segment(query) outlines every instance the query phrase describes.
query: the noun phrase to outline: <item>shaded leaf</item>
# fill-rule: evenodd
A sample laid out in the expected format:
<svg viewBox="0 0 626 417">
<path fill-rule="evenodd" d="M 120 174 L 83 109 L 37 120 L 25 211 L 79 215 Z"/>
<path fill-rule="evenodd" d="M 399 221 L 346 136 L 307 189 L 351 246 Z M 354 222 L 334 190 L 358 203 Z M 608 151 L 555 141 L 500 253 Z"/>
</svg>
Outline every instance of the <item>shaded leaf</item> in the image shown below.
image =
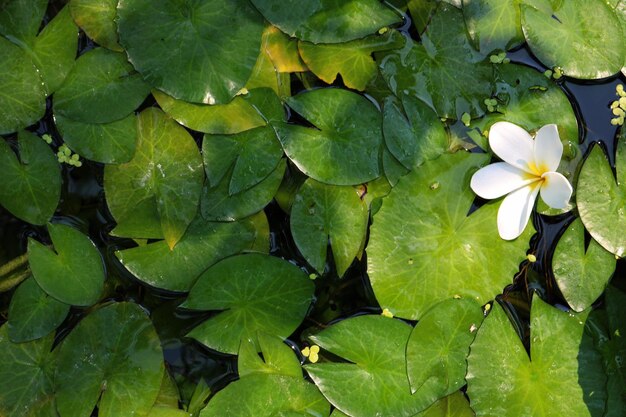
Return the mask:
<svg viewBox="0 0 626 417">
<path fill-rule="evenodd" d="M 69 4 L 72 17 L 78 26 L 92 39 L 100 45 L 112 50 L 121 52 L 123 50 L 118 42 L 117 27 L 115 20 L 116 14 L 117 0 L 71 0 Z"/>
</svg>

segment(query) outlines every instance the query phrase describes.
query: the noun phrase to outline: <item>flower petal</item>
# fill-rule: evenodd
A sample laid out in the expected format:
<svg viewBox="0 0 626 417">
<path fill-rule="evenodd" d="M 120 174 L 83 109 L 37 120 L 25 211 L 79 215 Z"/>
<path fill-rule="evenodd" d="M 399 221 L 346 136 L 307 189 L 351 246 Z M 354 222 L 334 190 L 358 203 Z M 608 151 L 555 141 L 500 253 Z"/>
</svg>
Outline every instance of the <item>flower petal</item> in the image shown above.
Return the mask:
<svg viewBox="0 0 626 417">
<path fill-rule="evenodd" d="M 557 126 L 553 124 L 549 124 L 542 127 L 537 133 L 535 139 L 534 148 L 535 162 L 537 167 L 541 173 L 552 171 L 556 171 L 559 165 L 563 151 L 563 146 L 558 133 Z"/>
<path fill-rule="evenodd" d="M 539 180 L 541 178 L 528 173 L 505 162 L 498 162 L 484 167 L 479 170 L 472 176 L 470 185 L 473 191 L 479 196 L 486 199 L 491 199 L 498 198 L 531 183 Z"/>
<path fill-rule="evenodd" d="M 499 234 L 502 239 L 507 240 L 513 240 L 522 234 L 527 224 L 540 188 L 540 183 L 536 182 L 510 193 L 503 201 L 498 211 L 497 222 Z"/>
<path fill-rule="evenodd" d="M 542 177 L 544 181 L 541 187 L 541 199 L 549 206 L 556 209 L 562 209 L 566 207 L 572 194 L 573 189 L 568 180 L 561 174 L 557 172 L 547 172 Z"/>
<path fill-rule="evenodd" d="M 494 153 L 504 161 L 514 166 L 527 172 L 540 175 L 535 169 L 534 142 L 531 136 L 522 128 L 512 123 L 506 122 L 498 122 L 491 126 L 489 133 L 489 144 Z"/>
</svg>

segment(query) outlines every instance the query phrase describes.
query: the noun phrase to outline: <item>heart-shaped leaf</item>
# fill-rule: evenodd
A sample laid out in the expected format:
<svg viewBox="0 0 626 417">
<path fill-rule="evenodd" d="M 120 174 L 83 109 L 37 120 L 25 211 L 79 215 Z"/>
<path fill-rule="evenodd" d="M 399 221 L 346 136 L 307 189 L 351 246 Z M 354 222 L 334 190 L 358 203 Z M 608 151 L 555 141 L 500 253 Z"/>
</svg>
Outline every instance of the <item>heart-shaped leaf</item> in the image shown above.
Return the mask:
<svg viewBox="0 0 626 417">
<path fill-rule="evenodd" d="M 363 96 L 340 89 L 327 88 L 309 91 L 287 99 L 288 105 L 312 124 L 312 128 L 286 123 L 275 123 L 274 127 L 287 155 L 302 172 L 320 182 L 337 185 L 350 185 L 363 183 L 376 178 L 380 175 L 378 157 L 382 141 L 381 122 L 381 115 L 377 108 Z"/>
<path fill-rule="evenodd" d="M 118 0 L 71 0 L 69 4 L 72 17 L 78 26 L 92 39 L 100 45 L 112 50 L 121 52 L 123 50 L 118 42 L 117 26 L 115 22 L 117 4 Z"/>
<path fill-rule="evenodd" d="M 411 327 L 402 321 L 380 316 L 364 315 L 343 320 L 310 337 L 311 341 L 329 352 L 342 358 L 348 362 L 326 362 L 304 366 L 307 372 L 324 395 L 336 408 L 353 417 L 368 417 L 376 415 L 382 417 L 404 417 L 412 416 L 424 409 L 438 398 L 432 397 L 431 386 L 425 386 L 412 396 L 406 372 L 405 348 L 411 332 Z"/>
<path fill-rule="evenodd" d="M 342 276 L 362 249 L 366 234 L 367 223 L 369 218 L 367 205 L 359 196 L 356 189 L 350 186 L 335 186 L 320 183 L 312 179 L 308 179 L 298 190 L 291 210 L 290 225 L 294 241 L 305 258 L 319 273 L 323 273 L 326 265 L 326 257 L 329 243 L 331 245 L 338 275 Z"/>
<path fill-rule="evenodd" d="M 483 304 L 501 292 L 512 280 L 526 254 L 527 242 L 535 231 L 530 224 L 514 242 L 499 239 L 496 222 L 498 202 L 489 202 L 467 217 L 475 197 L 468 185 L 474 171 L 487 162 L 487 156 L 459 151 L 455 154 L 445 154 L 403 177 L 383 201 L 383 206 L 374 217 L 367 249 L 369 278 L 378 302 L 398 316 L 418 320 L 427 310 L 438 302 L 458 296 L 472 298 Z"/>
<path fill-rule="evenodd" d="M 295 37 L 301 40 L 316 43 L 333 43 L 344 42 L 364 37 L 375 32 L 384 27 L 400 22 L 400 16 L 393 11 L 376 0 L 348 0 L 340 2 L 333 0 L 322 0 L 304 3 L 294 0 L 250 0 L 266 19 L 291 37 Z"/>
<path fill-rule="evenodd" d="M 623 48 L 623 31 L 617 15 L 604 0 L 575 0 L 559 2 L 558 9 L 549 11 L 541 10 L 529 5 L 521 5 L 523 31 L 529 46 L 535 56 L 547 67 L 561 67 L 565 75 L 576 78 L 589 79 L 604 78 L 619 72 L 624 63 Z"/>
<path fill-rule="evenodd" d="M 426 410 L 416 415 L 415 417 L 475 417 L 474 411 L 472 410 L 468 401 L 461 391 L 454 392 L 455 393 L 440 399 Z"/>
<path fill-rule="evenodd" d="M 137 117 L 133 113 L 125 118 L 109 123 L 101 124 L 83 123 L 55 114 L 55 124 L 65 143 L 75 152 L 88 159 L 108 164 L 113 163 L 124 163 L 130 161 L 134 155 L 137 138 Z"/>
<path fill-rule="evenodd" d="M 149 84 L 176 98 L 196 103 L 215 104 L 224 104 L 229 102 L 245 84 L 251 74 L 259 53 L 263 28 L 263 19 L 247 0 L 218 0 L 207 2 L 188 0 L 174 2 L 167 0 L 120 0 L 117 11 L 120 42 L 125 48 L 132 63 Z"/>
<path fill-rule="evenodd" d="M 45 14 L 48 0 L 12 0 L 10 1 L 4 1 L 2 9 L 3 13 L 0 14 L 0 33 L 7 38 L 12 38 L 25 42 L 33 40 L 37 34 L 41 25 L 42 20 Z"/>
<path fill-rule="evenodd" d="M 13 296 L 9 307 L 8 326 L 8 334 L 12 341 L 18 343 L 37 339 L 46 336 L 56 328 L 65 318 L 69 312 L 70 306 L 59 301 L 45 293 L 37 283 L 33 277 L 26 280 L 18 287 Z"/>
<path fill-rule="evenodd" d="M 381 62 L 381 71 L 394 93 L 399 96 L 404 94 L 415 95 L 435 109 L 440 117 L 459 119 L 464 112 L 474 117 L 481 116 L 484 112 L 482 105 L 484 98 L 489 96 L 491 89 L 491 68 L 473 48 L 467 38 L 462 14 L 460 10 L 449 5 L 441 4 L 422 38 L 422 44 L 408 40 L 404 49 L 389 53 Z"/>
<path fill-rule="evenodd" d="M 581 219 L 586 229 L 597 242 L 608 251 L 622 258 L 626 255 L 626 234 L 622 232 L 626 229 L 626 215 L 625 211 L 626 203 L 626 143 L 623 139 L 623 133 L 617 145 L 616 156 L 616 162 L 617 184 L 612 170 L 600 146 L 594 145 L 582 167 L 578 179 L 576 201 Z"/>
<path fill-rule="evenodd" d="M 102 257 L 93 242 L 86 236 L 72 227 L 61 224 L 48 224 L 48 229 L 55 251 L 31 238 L 28 242 L 28 252 L 30 267 L 37 282 L 46 293 L 67 304 L 82 306 L 92 305 L 99 299 L 103 291 L 104 269 Z"/>
<path fill-rule="evenodd" d="M 339 74 L 347 88 L 363 91 L 367 85 L 378 74 L 378 67 L 372 56 L 374 52 L 383 51 L 402 47 L 406 40 L 398 31 L 392 30 L 382 35 L 373 35 L 365 38 L 338 44 L 316 44 L 305 42 L 299 42 L 298 47 L 303 60 L 310 70 L 322 80 L 331 85 Z"/>
<path fill-rule="evenodd" d="M 116 252 L 116 256 L 124 266 L 140 280 L 152 286 L 172 291 L 188 291 L 199 276 L 213 264 L 228 256 L 252 249 L 260 234 L 251 220 L 244 220 L 240 222 L 220 223 L 208 222 L 198 215 L 188 228 L 185 234 L 175 247 L 171 251 L 165 241 L 161 241 Z"/>
<path fill-rule="evenodd" d="M 140 105 L 149 93 L 149 88 L 140 76 L 127 61 L 124 54 L 111 51 L 104 48 L 97 48 L 83 54 L 76 62 L 60 89 L 56 93 L 54 99 L 54 107 L 55 113 L 76 121 L 86 123 L 109 123 L 126 117 Z"/>
<path fill-rule="evenodd" d="M 14 215 L 30 223 L 40 225 L 45 224 L 54 213 L 58 204 L 61 190 L 61 176 L 58 162 L 52 151 L 43 140 L 29 132 L 23 131 L 18 134 L 19 160 L 11 148 L 4 140 L 0 139 L 0 188 L 0 204 Z"/>
<path fill-rule="evenodd" d="M 197 310 L 225 310 L 204 322 L 192 330 L 188 335 L 212 349 L 222 352 L 234 354 L 238 352 L 241 341 L 251 340 L 256 341 L 258 331 L 284 338 L 288 337 L 299 325 L 307 312 L 312 300 L 314 285 L 305 273 L 293 264 L 275 257 L 259 254 L 248 254 L 230 257 L 217 263 L 202 274 L 190 291 L 189 297 L 182 307 Z"/>
<path fill-rule="evenodd" d="M 478 416 L 524 417 L 565 416 L 602 416 L 606 398 L 606 377 L 603 372 L 599 353 L 594 349 L 592 339 L 583 333 L 588 312 L 574 314 L 561 311 L 547 304 L 535 296 L 532 301 L 531 315 L 530 358 L 502 307 L 496 302 L 478 331 L 468 358 L 468 393 L 472 407 Z"/>
<path fill-rule="evenodd" d="M 20 343 L 11 342 L 8 335 L 8 325 L 3 325 L 0 329 L 0 383 L 0 414 L 15 417 L 36 417 L 28 413 L 33 409 L 37 408 L 36 404 L 54 395 L 53 379 L 55 359 L 51 351 L 54 340 L 54 334 L 30 342 Z M 36 416 L 49 417 L 42 414 Z"/>
<path fill-rule="evenodd" d="M 109 165 L 105 167 L 104 185 L 108 207 L 119 225 L 113 231 L 114 235 L 140 238 L 164 238 L 171 249 L 178 242 L 196 214 L 203 182 L 202 160 L 196 143 L 186 130 L 177 124 L 157 108 L 148 108 L 139 115 L 137 145 L 135 155 L 129 163 L 117 165 Z"/>
<path fill-rule="evenodd" d="M 519 45 L 524 41 L 524 37 L 521 26 L 521 20 L 520 5 L 523 0 L 463 0 L 463 13 L 468 30 L 470 36 L 479 50 L 486 54 L 496 50 L 506 51 L 514 48 Z"/>
<path fill-rule="evenodd" d="M 614 255 L 602 248 L 594 239 L 590 240 L 587 248 L 585 242 L 584 227 L 580 219 L 576 219 L 566 230 L 559 240 L 552 258 L 552 268 L 554 276 L 561 292 L 570 306 L 576 311 L 580 312 L 588 308 L 604 291 L 615 270 L 616 262 Z"/>
<path fill-rule="evenodd" d="M 273 129 L 266 126 L 245 131 L 235 135 L 205 135 L 202 144 L 202 150 L 205 169 L 210 186 L 214 187 L 218 185 L 232 166 L 232 173 L 228 189 L 229 194 L 233 195 L 249 189 L 266 178 L 275 170 L 281 159 L 283 154 L 282 148 Z"/>
<path fill-rule="evenodd" d="M 262 333 L 258 333 L 258 345 L 263 355 L 263 359 L 258 355 L 257 342 L 250 340 L 246 341 L 242 340 L 239 351 L 238 362 L 238 373 L 241 378 L 253 374 L 277 374 L 302 378 L 302 369 L 298 358 L 293 350 L 283 342 L 280 338 Z"/>
<path fill-rule="evenodd" d="M 483 319 L 483 314 L 481 306 L 472 300 L 458 299 L 450 299 L 437 304 L 422 317 L 413 330 L 407 344 L 406 352 L 407 372 L 412 392 L 418 392 L 425 385 L 430 385 L 436 399 L 446 396 L 460 389 L 465 383 L 465 376 L 467 367 L 466 358 L 469 352 L 469 348 Z"/>
<path fill-rule="evenodd" d="M 134 303 L 124 302 L 111 304 L 94 311 L 82 320 L 63 341 L 59 349 L 58 362 L 55 377 L 55 390 L 57 398 L 57 408 L 61 417 L 82 417 L 91 415 L 94 407 L 98 406 L 98 415 L 104 417 L 113 417 L 123 415 L 146 415 L 152 407 L 158 395 L 164 371 L 163 356 L 159 338 L 145 311 Z"/>
</svg>

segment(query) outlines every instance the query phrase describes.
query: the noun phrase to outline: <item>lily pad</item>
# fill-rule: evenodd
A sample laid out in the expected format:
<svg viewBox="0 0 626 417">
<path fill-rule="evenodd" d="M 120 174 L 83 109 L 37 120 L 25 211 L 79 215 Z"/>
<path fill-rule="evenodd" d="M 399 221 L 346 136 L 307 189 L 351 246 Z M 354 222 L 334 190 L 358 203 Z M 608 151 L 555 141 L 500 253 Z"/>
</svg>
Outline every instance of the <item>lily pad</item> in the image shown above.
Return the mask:
<svg viewBox="0 0 626 417">
<path fill-rule="evenodd" d="M 232 172 L 228 189 L 229 194 L 233 195 L 249 189 L 266 178 L 275 170 L 281 159 L 283 154 L 282 148 L 273 129 L 269 127 L 260 127 L 233 135 L 205 135 L 202 144 L 202 151 L 205 169 L 210 186 L 215 187 L 221 182 L 232 166 Z"/>
<path fill-rule="evenodd" d="M 139 115 L 137 147 L 133 159 L 125 164 L 105 166 L 104 185 L 108 207 L 118 224 L 112 233 L 118 236 L 141 238 L 164 238 L 171 250 L 180 239 L 196 214 L 204 175 L 201 156 L 196 143 L 186 130 L 173 121 L 157 108 L 148 108 Z"/>
<path fill-rule="evenodd" d="M 15 292 L 13 296 L 9 307 L 8 328 L 8 333 L 11 340 L 16 343 L 20 343 L 40 338 L 49 334 L 59 325 L 63 322 L 69 311 L 70 306 L 59 301 L 45 293 L 32 277 L 24 281 Z"/>
<path fill-rule="evenodd" d="M 303 374 L 300 362 L 293 350 L 277 337 L 259 333 L 258 336 L 258 345 L 261 349 L 263 359 L 257 354 L 257 342 L 250 340 L 241 342 L 238 360 L 238 373 L 241 379 L 247 375 L 258 374 L 276 374 L 290 376 L 297 378 L 302 378 Z"/>
<path fill-rule="evenodd" d="M 445 154 L 403 177 L 383 201 L 383 206 L 374 217 L 367 249 L 368 259 L 368 274 L 376 297 L 381 306 L 390 310 L 397 316 L 410 319 L 419 319 L 427 310 L 438 302 L 458 296 L 475 299 L 482 305 L 501 292 L 512 280 L 526 254 L 528 242 L 535 230 L 529 225 L 521 236 L 512 242 L 499 239 L 496 222 L 498 203 L 491 201 L 467 217 L 475 197 L 468 185 L 473 172 L 488 161 L 487 156 L 460 151 L 455 154 Z"/>
<path fill-rule="evenodd" d="M 326 398 L 337 408 L 353 417 L 368 417 L 376 415 L 382 417 L 409 417 L 426 408 L 438 398 L 432 396 L 432 387 L 428 383 L 412 396 L 406 372 L 405 359 L 405 348 L 412 329 L 402 321 L 380 316 L 364 315 L 343 320 L 310 337 L 310 341 L 349 362 L 329 362 L 307 365 L 305 369 Z"/>
<path fill-rule="evenodd" d="M 72 227 L 61 224 L 48 224 L 48 231 L 54 246 L 53 250 L 31 238 L 28 242 L 28 250 L 29 262 L 33 275 L 37 282 L 45 292 L 62 302 L 73 305 L 86 306 L 94 304 L 100 297 L 103 291 L 103 284 L 105 277 L 102 257 L 93 242 L 86 236 Z"/>
<path fill-rule="evenodd" d="M 185 234 L 175 247 L 171 251 L 165 240 L 116 252 L 117 257 L 127 270 L 140 280 L 152 286 L 168 290 L 185 292 L 189 290 L 200 275 L 212 265 L 225 257 L 251 249 L 259 237 L 259 233 L 251 220 L 245 220 L 240 222 L 222 223 L 208 222 L 199 216 L 190 224 Z"/>
<path fill-rule="evenodd" d="M 330 413 L 330 406 L 314 385 L 298 378 L 276 374 L 253 374 L 231 383 L 224 389 L 218 392 L 209 402 L 206 408 L 200 412 L 200 417 L 220 417 L 224 416 L 253 417 L 285 417 L 289 416 L 316 417 L 327 417 Z"/>
<path fill-rule="evenodd" d="M 287 155 L 302 172 L 318 181 L 335 185 L 350 185 L 363 183 L 376 178 L 380 175 L 378 157 L 382 142 L 381 115 L 377 108 L 363 96 L 344 90 L 331 88 L 308 91 L 287 99 L 288 105 L 312 124 L 311 128 L 293 124 L 275 123 L 274 127 Z"/>
<path fill-rule="evenodd" d="M 560 416 L 567 415 L 584 417 L 602 415 L 606 399 L 605 378 L 599 356 L 589 336 L 583 334 L 588 312 L 573 314 L 561 311 L 547 304 L 535 296 L 532 301 L 531 316 L 530 357 L 503 309 L 496 303 L 478 331 L 468 359 L 467 390 L 471 404 L 477 416 L 528 417 Z"/>
<path fill-rule="evenodd" d="M 303 72 L 309 70 L 303 62 L 299 54 L 297 40 L 288 36 L 277 28 L 273 26 L 269 26 L 264 33 L 264 42 L 263 46 L 277 71 L 285 73 L 298 72 Z"/>
<path fill-rule="evenodd" d="M 484 57 L 477 53 L 473 48 L 465 34 L 465 25 L 461 10 L 446 4 L 441 4 L 423 36 L 421 45 L 409 40 L 403 49 L 389 53 L 381 62 L 381 71 L 394 93 L 398 96 L 406 94 L 416 96 L 435 109 L 440 117 L 459 119 L 464 112 L 474 117 L 480 117 L 484 112 L 482 105 L 483 99 L 491 92 L 491 65 L 484 61 Z"/>
<path fill-rule="evenodd" d="M 148 316 L 139 306 L 133 303 L 124 302 L 110 304 L 91 313 L 81 321 L 63 341 L 59 348 L 58 361 L 55 377 L 55 390 L 57 397 L 57 408 L 61 417 L 82 417 L 90 415 L 97 404 L 100 417 L 113 417 L 123 415 L 146 415 L 152 407 L 158 395 L 164 371 L 163 356 L 159 338 Z"/>
<path fill-rule="evenodd" d="M 314 285 L 304 272 L 294 265 L 281 259 L 261 254 L 248 254 L 231 257 L 221 261 L 202 274 L 191 290 L 188 299 L 181 307 L 197 310 L 225 310 L 204 322 L 192 330 L 188 335 L 210 348 L 221 352 L 234 354 L 238 352 L 241 341 L 250 339 L 256 341 L 258 331 L 284 338 L 288 337 L 298 326 L 306 314 L 312 301 Z"/>
<path fill-rule="evenodd" d="M 301 40 L 316 43 L 336 43 L 354 40 L 374 33 L 380 29 L 401 22 L 401 17 L 391 9 L 376 0 L 348 0 L 340 2 L 333 0 L 320 0 L 303 3 L 297 0 L 251 0 L 266 19 L 291 37 L 295 37 Z"/>
<path fill-rule="evenodd" d="M 550 12 L 527 5 L 522 5 L 522 27 L 528 44 L 534 55 L 547 67 L 561 67 L 565 75 L 576 78 L 587 79 L 599 79 L 618 73 L 624 64 L 623 47 L 623 38 L 624 34 L 617 15 L 604 0 L 576 0 L 560 2 L 560 7 Z"/>
<path fill-rule="evenodd" d="M 415 417 L 476 417 L 468 401 L 465 397 L 462 392 L 458 391 L 441 399 L 436 402 L 426 410 L 416 415 Z"/>
<path fill-rule="evenodd" d="M 20 41 L 32 41 L 38 32 L 43 18 L 45 14 L 48 0 L 4 0 L 2 6 L 3 13 L 0 16 L 0 34 L 9 39 L 15 39 L 16 43 Z"/>
<path fill-rule="evenodd" d="M 311 71 L 326 83 L 331 84 L 335 81 L 337 75 L 341 75 L 344 85 L 349 88 L 363 91 L 376 76 L 378 72 L 378 67 L 372 56 L 373 52 L 383 51 L 402 47 L 406 41 L 401 32 L 391 30 L 382 35 L 373 35 L 365 38 L 338 44 L 316 44 L 305 42 L 299 42 L 298 48 L 305 63 Z"/>
<path fill-rule="evenodd" d="M 259 53 L 263 28 L 263 19 L 247 0 L 218 0 L 210 2 L 201 2 L 189 0 L 174 2 L 167 0 L 121 0 L 117 7 L 120 42 L 125 48 L 132 63 L 149 84 L 176 98 L 191 102 L 210 104 L 225 104 L 232 100 L 249 78 Z"/>
<path fill-rule="evenodd" d="M 624 212 L 626 205 L 626 143 L 622 138 L 617 142 L 616 163 L 617 183 L 610 166 L 600 146 L 595 144 L 582 167 L 578 178 L 576 201 L 582 222 L 586 229 L 597 242 L 608 251 L 622 258 L 626 255 L 626 236 L 623 232 L 626 228 L 626 213 Z"/>
<path fill-rule="evenodd" d="M 15 216 L 32 224 L 42 225 L 46 223 L 54 213 L 59 201 L 61 189 L 61 178 L 59 165 L 55 156 L 52 151 L 43 140 L 29 132 L 21 131 L 18 136 L 19 160 L 7 142 L 0 138 L 0 176 L 2 180 L 0 184 L 0 204 Z"/>
<path fill-rule="evenodd" d="M 365 238 L 369 218 L 367 205 L 359 196 L 356 189 L 351 186 L 335 186 L 320 183 L 312 179 L 308 179 L 298 190 L 291 211 L 290 226 L 294 242 L 309 264 L 315 268 L 319 273 L 323 273 L 326 266 L 326 258 L 329 244 L 331 245 L 338 276 L 342 276 L 355 258 L 361 253 Z"/>
<path fill-rule="evenodd" d="M 570 306 L 576 311 L 580 312 L 588 308 L 604 291 L 616 268 L 616 261 L 614 255 L 602 248 L 594 239 L 590 240 L 587 247 L 585 243 L 584 227 L 580 219 L 576 219 L 573 223 L 569 225 L 556 246 L 552 259 L 552 268 L 554 276 L 561 292 Z"/>
<path fill-rule="evenodd" d="M 484 53 L 488 53 L 498 50 L 504 51 L 515 48 L 524 42 L 524 36 L 521 26 L 521 20 L 520 5 L 524 2 L 521 0 L 463 0 L 463 13 L 469 34 L 477 48 Z"/>
<path fill-rule="evenodd" d="M 32 124 L 44 116 L 45 108 L 46 91 L 39 73 L 30 56 L 24 50 L 0 36 L 0 54 L 3 58 L 3 64 L 0 68 L 0 83 L 3 92 L 0 96 L 0 107 L 2 111 L 0 115 L 0 134 L 12 133 Z"/>
<path fill-rule="evenodd" d="M 430 385 L 435 395 L 434 400 L 451 394 L 460 389 L 465 383 L 465 378 L 467 367 L 466 358 L 469 352 L 469 348 L 483 319 L 483 312 L 481 306 L 472 300 L 456 299 L 450 299 L 437 304 L 422 317 L 413 330 L 407 344 L 406 353 L 407 373 L 411 387 L 411 392 L 418 392 L 425 385 Z"/>
<path fill-rule="evenodd" d="M 388 97 L 384 102 L 383 115 L 383 129 L 386 145 L 393 156 L 407 169 L 412 170 L 426 161 L 437 158 L 448 149 L 448 136 L 443 125 L 434 111 L 421 100 L 408 96 L 402 96 L 402 104 L 392 97 Z"/>
<path fill-rule="evenodd" d="M 286 167 L 285 161 L 281 160 L 278 165 L 267 177 L 257 184 L 246 190 L 233 195 L 230 194 L 229 190 L 232 177 L 233 168 L 222 178 L 221 182 L 214 187 L 204 187 L 201 202 L 201 214 L 205 219 L 213 221 L 233 221 L 245 218 L 260 211 L 268 204 L 269 204 L 279 189 Z"/>
<path fill-rule="evenodd" d="M 65 143 L 74 151 L 83 157 L 94 161 L 108 164 L 129 162 L 134 155 L 137 138 L 137 118 L 133 113 L 124 118 L 110 123 L 98 124 L 78 122 L 59 115 L 55 115 L 55 124 Z"/>
<path fill-rule="evenodd" d="M 4 364 L 0 368 L 0 414 L 15 417 L 36 417 L 29 414 L 30 409 L 53 394 L 54 357 L 51 351 L 54 340 L 54 334 L 30 342 L 20 343 L 11 342 L 8 335 L 8 325 L 3 325 L 0 329 L 0 363 Z"/>
<path fill-rule="evenodd" d="M 123 50 L 118 42 L 117 26 L 115 22 L 117 4 L 118 0 L 71 0 L 69 4 L 72 17 L 78 26 L 92 39 L 100 45 L 112 50 L 121 52 Z"/>
<path fill-rule="evenodd" d="M 54 109 L 56 114 L 84 123 L 109 123 L 126 117 L 134 111 L 144 100 L 149 92 L 149 88 L 139 75 L 127 61 L 124 54 L 111 51 L 104 48 L 97 48 L 83 54 L 77 61 L 61 87 L 56 93 L 54 99 Z"/>
</svg>

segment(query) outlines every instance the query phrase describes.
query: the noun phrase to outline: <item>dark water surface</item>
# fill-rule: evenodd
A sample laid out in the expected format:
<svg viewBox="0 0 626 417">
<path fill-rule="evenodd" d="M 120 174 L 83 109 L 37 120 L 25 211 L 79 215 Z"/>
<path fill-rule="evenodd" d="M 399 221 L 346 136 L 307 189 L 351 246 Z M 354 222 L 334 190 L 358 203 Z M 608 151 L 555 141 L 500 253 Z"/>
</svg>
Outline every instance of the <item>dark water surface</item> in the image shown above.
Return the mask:
<svg viewBox="0 0 626 417">
<path fill-rule="evenodd" d="M 63 165 L 64 189 L 59 207 L 64 216 L 55 216 L 53 221 L 69 224 L 90 235 L 103 254 L 107 270 L 106 293 L 109 300 L 132 300 L 142 305 L 149 311 L 161 338 L 168 368 L 180 381 L 183 377 L 192 384 L 203 378 L 215 391 L 236 377 L 236 357 L 210 351 L 199 344 L 183 337 L 192 327 L 213 313 L 197 314 L 176 309 L 185 297 L 178 294 L 148 288 L 140 283 L 120 265 L 114 255 L 115 250 L 134 246 L 133 240 L 110 237 L 108 233 L 115 224 L 107 208 L 102 187 L 103 165 L 83 160 L 83 166 L 79 168 Z M 527 337 L 530 293 L 537 290 L 551 304 L 566 306 L 550 272 L 550 253 L 565 226 L 575 218 L 573 214 L 550 217 L 534 214 L 533 220 L 538 233 L 531 241 L 531 251 L 539 260 L 533 264 L 524 261 L 511 286 L 507 287 L 500 299 L 514 321 L 521 335 Z M 317 300 L 311 313 L 291 339 L 298 343 L 309 327 L 322 326 L 337 319 L 363 313 L 380 313 L 379 308 L 367 279 L 365 258 L 359 262 L 355 262 L 341 280 L 335 275 L 333 264 L 327 267 L 327 273 L 315 281 Z M 623 75 L 596 82 L 563 81 L 561 85 L 575 107 L 580 127 L 580 149 L 585 156 L 592 145 L 596 141 L 602 143 L 613 163 L 617 128 L 610 124 L 611 114 L 608 104 L 615 99 L 615 85 L 626 82 Z M 34 226 L 18 220 L 0 207 L 0 264 L 25 253 L 28 236 L 49 243 L 45 227 Z M 266 208 L 271 230 L 271 253 L 289 260 L 306 269 L 306 262 L 298 252 L 289 232 L 289 219 L 275 202 Z M 61 340 L 89 310 L 74 308 L 58 333 L 57 342 Z M 52 133 L 56 147 L 62 143 L 54 127 L 50 106 L 42 123 L 31 128 L 41 134 L 45 132 Z M 523 63 L 543 71 L 544 67 L 535 60 L 527 49 L 522 48 L 508 55 L 513 61 Z M 11 292 L 0 294 L 0 324 L 5 321 Z M 619 261 L 613 283 L 625 287 L 624 261 Z M 51 2 L 49 16 L 54 15 L 65 2 Z M 82 53 L 94 46 L 83 36 L 80 45 Z M 155 103 L 150 99 L 143 106 L 150 106 Z M 199 141 L 202 136 L 194 133 L 194 137 Z M 295 81 L 295 90 L 302 87 Z"/>
</svg>

